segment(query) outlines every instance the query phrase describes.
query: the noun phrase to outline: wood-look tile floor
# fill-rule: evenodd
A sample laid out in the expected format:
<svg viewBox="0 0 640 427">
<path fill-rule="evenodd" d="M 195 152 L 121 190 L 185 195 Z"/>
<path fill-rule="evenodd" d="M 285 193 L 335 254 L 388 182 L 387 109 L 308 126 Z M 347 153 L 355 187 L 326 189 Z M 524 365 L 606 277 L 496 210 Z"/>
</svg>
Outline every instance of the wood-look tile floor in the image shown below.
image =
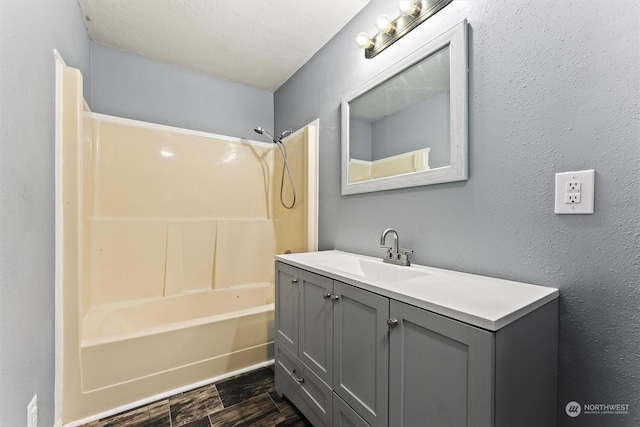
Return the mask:
<svg viewBox="0 0 640 427">
<path fill-rule="evenodd" d="M 84 425 L 83 427 L 232 427 L 240 426 L 274 427 L 308 427 L 312 425 L 289 401 L 278 396 L 274 387 L 274 375 L 272 367 L 266 367 L 158 401 L 138 408 Z"/>
</svg>

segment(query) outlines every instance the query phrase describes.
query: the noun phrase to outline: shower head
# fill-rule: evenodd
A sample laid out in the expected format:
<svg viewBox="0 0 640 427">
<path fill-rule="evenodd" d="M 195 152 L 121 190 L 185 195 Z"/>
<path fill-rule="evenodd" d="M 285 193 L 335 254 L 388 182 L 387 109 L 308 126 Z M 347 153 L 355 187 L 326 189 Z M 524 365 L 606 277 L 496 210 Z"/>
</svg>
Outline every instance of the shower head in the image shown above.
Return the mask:
<svg viewBox="0 0 640 427">
<path fill-rule="evenodd" d="M 254 128 L 255 132 L 261 135 L 265 134 L 271 138 L 274 143 L 280 143 L 282 139 L 287 137 L 293 133 L 292 129 L 285 130 L 277 139 L 263 128 L 259 126 L 258 126 Z"/>
<path fill-rule="evenodd" d="M 254 130 L 255 132 L 261 135 L 265 134 L 271 138 L 274 143 L 276 143 L 275 137 L 261 127 L 259 126 L 258 126 L 254 128 Z"/>
<path fill-rule="evenodd" d="M 293 133 L 293 130 L 291 129 L 287 129 L 289 130 L 285 130 L 279 137 L 279 139 L 282 139 L 287 137 Z"/>
</svg>

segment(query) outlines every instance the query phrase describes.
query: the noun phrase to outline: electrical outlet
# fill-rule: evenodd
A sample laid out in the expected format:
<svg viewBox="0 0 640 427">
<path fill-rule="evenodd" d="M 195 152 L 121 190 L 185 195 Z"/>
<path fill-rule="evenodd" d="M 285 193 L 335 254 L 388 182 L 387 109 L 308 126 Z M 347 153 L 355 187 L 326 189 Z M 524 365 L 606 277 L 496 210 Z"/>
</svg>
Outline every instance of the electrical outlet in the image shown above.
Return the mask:
<svg viewBox="0 0 640 427">
<path fill-rule="evenodd" d="M 27 407 L 27 427 L 37 427 L 38 422 L 37 417 L 38 410 L 37 407 L 37 395 L 36 393 Z"/>
<path fill-rule="evenodd" d="M 569 193 L 565 194 L 565 203 L 570 204 L 580 203 L 581 201 L 581 196 L 580 192 L 575 192 L 577 193 Z"/>
<path fill-rule="evenodd" d="M 594 192 L 595 170 L 587 170 L 585 171 L 580 171 L 560 173 L 556 173 L 555 198 L 555 214 L 594 214 Z"/>
<path fill-rule="evenodd" d="M 570 204 L 576 204 L 581 202 L 581 182 L 576 179 L 571 179 L 565 183 L 565 203 Z"/>
<path fill-rule="evenodd" d="M 571 180 L 566 182 L 566 188 L 567 192 L 580 192 L 581 186 L 581 185 L 580 181 L 575 180 Z"/>
</svg>

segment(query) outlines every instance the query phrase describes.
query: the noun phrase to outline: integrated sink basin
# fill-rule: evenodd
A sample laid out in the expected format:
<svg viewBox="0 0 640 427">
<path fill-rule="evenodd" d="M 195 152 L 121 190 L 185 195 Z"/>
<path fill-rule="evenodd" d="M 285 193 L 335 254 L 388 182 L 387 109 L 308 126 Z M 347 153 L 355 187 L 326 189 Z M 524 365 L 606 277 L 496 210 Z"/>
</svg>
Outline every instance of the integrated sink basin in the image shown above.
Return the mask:
<svg viewBox="0 0 640 427">
<path fill-rule="evenodd" d="M 401 266 L 385 263 L 380 258 L 334 250 L 326 251 L 301 253 L 276 256 L 276 260 L 294 267 L 352 285 L 368 291 L 491 331 L 496 331 L 512 322 L 545 305 L 558 297 L 558 290 L 552 288 L 419 265 Z"/>
<path fill-rule="evenodd" d="M 324 267 L 341 271 L 342 272 L 363 277 L 373 282 L 382 283 L 391 283 L 428 276 L 429 273 L 411 267 L 386 264 L 381 261 L 373 261 L 366 259 L 352 257 L 321 263 Z"/>
</svg>

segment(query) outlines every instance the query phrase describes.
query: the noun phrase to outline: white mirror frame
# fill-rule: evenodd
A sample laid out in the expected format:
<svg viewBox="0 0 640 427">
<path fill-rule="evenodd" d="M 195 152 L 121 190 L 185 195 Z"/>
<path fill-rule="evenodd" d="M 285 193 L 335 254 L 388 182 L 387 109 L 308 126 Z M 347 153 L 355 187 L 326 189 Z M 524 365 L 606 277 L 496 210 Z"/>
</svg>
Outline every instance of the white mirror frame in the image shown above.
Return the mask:
<svg viewBox="0 0 640 427">
<path fill-rule="evenodd" d="M 468 81 L 467 24 L 466 19 L 421 47 L 360 86 L 349 92 L 342 99 L 341 107 L 342 113 L 341 130 L 342 152 L 342 195 L 362 193 L 467 180 L 468 176 Z M 350 102 L 442 49 L 446 46 L 450 46 L 450 165 L 423 171 L 351 183 L 349 181 L 349 171 L 350 149 L 349 143 L 350 127 Z"/>
</svg>

